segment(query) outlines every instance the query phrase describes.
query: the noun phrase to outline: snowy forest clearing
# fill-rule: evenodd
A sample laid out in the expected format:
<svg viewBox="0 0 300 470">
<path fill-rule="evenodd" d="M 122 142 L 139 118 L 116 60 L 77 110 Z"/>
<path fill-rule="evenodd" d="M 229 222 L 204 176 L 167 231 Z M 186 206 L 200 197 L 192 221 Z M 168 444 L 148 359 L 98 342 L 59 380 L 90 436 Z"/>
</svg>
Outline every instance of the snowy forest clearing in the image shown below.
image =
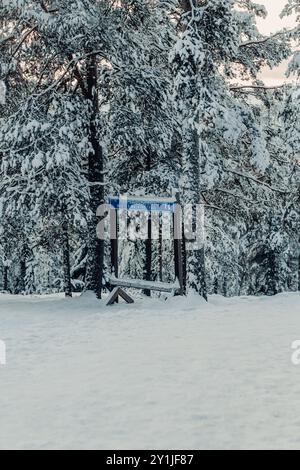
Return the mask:
<svg viewBox="0 0 300 470">
<path fill-rule="evenodd" d="M 0 367 L 1 409 L 0 448 L 49 449 L 55 448 L 74 449 L 94 448 L 143 449 L 275 448 L 300 449 L 300 366 L 293 365 L 291 344 L 300 337 L 299 292 L 269 297 L 244 297 L 229 299 L 213 296 L 208 305 L 199 298 L 173 298 L 166 302 L 148 299 L 129 306 L 122 304 L 111 307 L 104 307 L 105 300 L 100 302 L 88 294 L 71 300 L 53 296 L 28 298 L 0 295 L 0 339 L 5 341 L 7 349 L 7 365 Z"/>
</svg>

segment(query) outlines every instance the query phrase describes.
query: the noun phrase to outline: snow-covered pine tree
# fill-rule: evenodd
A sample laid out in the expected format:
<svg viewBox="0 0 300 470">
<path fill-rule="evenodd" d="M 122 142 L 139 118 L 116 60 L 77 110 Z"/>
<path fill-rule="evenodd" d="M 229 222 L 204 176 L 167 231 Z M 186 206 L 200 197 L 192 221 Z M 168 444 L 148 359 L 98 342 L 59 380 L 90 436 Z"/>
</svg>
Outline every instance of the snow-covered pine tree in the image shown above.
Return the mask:
<svg viewBox="0 0 300 470">
<path fill-rule="evenodd" d="M 104 249 L 103 242 L 97 239 L 96 232 L 97 219 L 96 212 L 99 205 L 104 202 L 103 171 L 103 154 L 99 139 L 99 131 L 98 127 L 99 111 L 98 88 L 99 90 L 98 72 L 103 60 L 107 58 L 116 33 L 114 20 L 116 8 L 113 1 L 49 1 L 37 2 L 28 0 L 22 2 L 14 1 L 5 3 L 2 10 L 3 14 L 16 18 L 16 25 L 12 32 L 14 39 L 12 48 L 13 58 L 19 69 L 26 63 L 25 70 L 21 71 L 27 75 L 27 97 L 34 97 L 35 103 L 43 96 L 48 96 L 50 91 L 68 92 L 80 98 L 83 108 L 78 113 L 84 115 L 88 108 L 88 117 L 86 121 L 88 138 L 89 154 L 87 161 L 90 210 L 93 215 L 89 230 L 89 246 L 87 286 L 101 296 L 103 261 Z"/>
<path fill-rule="evenodd" d="M 245 90 L 243 86 L 233 84 L 233 80 L 251 79 L 255 88 L 261 85 L 256 78 L 262 66 L 266 64 L 273 66 L 288 57 L 289 49 L 282 37 L 265 38 L 258 32 L 255 22 L 255 15 L 265 15 L 265 10 L 249 1 L 213 1 L 183 0 L 180 4 L 182 10 L 178 27 L 179 37 L 171 56 L 173 66 L 175 83 L 175 99 L 181 119 L 182 132 L 183 160 L 182 195 L 184 201 L 194 204 L 206 203 L 207 212 L 220 210 L 220 218 L 225 219 L 231 204 L 235 213 L 239 186 L 243 180 L 253 182 L 257 188 L 260 183 L 256 177 L 258 172 L 264 172 L 268 164 L 268 157 L 265 149 L 264 136 L 250 108 L 237 97 L 236 92 Z M 189 286 L 206 297 L 204 257 L 204 249 L 188 253 Z M 243 144 L 245 152 L 239 153 Z M 247 194 L 243 199 L 247 201 Z"/>
<path fill-rule="evenodd" d="M 285 158 L 288 162 L 289 167 L 289 171 L 287 176 L 286 183 L 292 195 L 287 202 L 287 213 L 289 224 L 289 229 L 290 237 L 293 242 L 293 258 L 296 259 L 296 264 L 298 273 L 298 290 L 300 290 L 300 239 L 299 235 L 300 231 L 300 159 L 299 155 L 300 143 L 300 125 L 298 117 L 300 108 L 300 94 L 299 87 L 295 85 L 287 87 L 284 98 L 282 102 L 281 119 L 282 126 L 281 131 L 281 138 L 285 145 L 286 151 Z M 299 75 L 299 68 L 294 72 Z"/>
<path fill-rule="evenodd" d="M 288 33 L 288 37 L 292 43 L 294 49 L 292 59 L 289 65 L 288 71 L 288 75 L 292 74 L 296 74 L 299 79 L 300 75 L 300 4 L 298 0 L 288 0 L 288 1 L 282 13 L 282 17 L 293 15 L 295 16 L 296 24 L 294 29 Z"/>
<path fill-rule="evenodd" d="M 163 22 L 167 19 L 162 8 L 155 9 L 152 2 L 141 0 L 115 2 L 109 0 L 39 1 L 24 0 L 23 2 L 5 2 L 4 14 L 16 19 L 12 49 L 15 62 L 19 68 L 26 64 L 25 76 L 27 97 L 36 103 L 53 93 L 57 93 L 78 96 L 82 103 L 88 135 L 89 154 L 86 163 L 90 196 L 90 210 L 93 216 L 89 226 L 89 252 L 87 258 L 87 288 L 92 289 L 101 297 L 104 248 L 103 241 L 97 239 L 95 228 L 97 224 L 96 210 L 104 200 L 104 153 L 101 138 L 117 144 L 108 146 L 113 150 L 121 144 L 126 146 L 127 156 L 134 153 L 136 158 L 142 158 L 156 176 L 160 173 L 154 169 L 157 154 L 163 162 L 162 151 L 169 147 L 170 135 L 170 119 L 165 107 L 167 100 L 167 80 L 162 72 L 168 51 L 168 43 L 163 41 L 169 35 Z M 107 140 L 108 130 L 102 127 L 107 123 L 101 119 L 103 109 L 101 105 L 105 96 L 107 77 L 111 115 L 114 128 Z M 165 177 L 169 172 L 167 164 L 164 171 Z M 118 114 L 121 103 L 123 114 Z M 119 125 L 119 118 L 126 119 Z"/>
<path fill-rule="evenodd" d="M 248 107 L 252 109 L 256 119 L 256 123 L 260 125 L 260 132 L 264 137 L 266 154 L 268 161 L 268 166 L 264 171 L 253 174 L 254 181 L 246 179 L 240 180 L 239 184 L 242 189 L 241 194 L 242 199 L 236 207 L 243 208 L 243 199 L 250 201 L 245 206 L 243 212 L 244 224 L 240 225 L 240 272 L 241 292 L 253 294 L 267 294 L 272 295 L 285 290 L 295 290 L 297 274 L 295 259 L 298 248 L 298 241 L 296 244 L 297 222 L 295 199 L 297 192 L 297 165 L 293 159 L 289 157 L 288 148 L 295 138 L 291 138 L 285 132 L 284 116 L 286 108 L 288 89 L 279 88 L 278 90 L 268 90 L 258 94 L 255 89 L 255 97 L 247 92 Z M 248 155 L 244 149 L 243 154 Z"/>
<path fill-rule="evenodd" d="M 1 220 L 7 222 L 7 218 L 17 220 L 23 234 L 29 228 L 36 231 L 43 240 L 54 238 L 62 248 L 62 264 L 64 268 L 64 289 L 67 296 L 71 295 L 70 258 L 70 245 L 69 238 L 73 227 L 85 231 L 89 212 L 89 194 L 82 168 L 82 157 L 88 154 L 89 148 L 82 103 L 74 96 L 54 94 L 36 100 L 32 97 L 23 103 L 23 112 L 16 111 L 0 127 L 0 149 L 2 156 L 1 177 Z M 28 226 L 28 218 L 33 222 Z M 36 245 L 37 240 L 31 242 Z"/>
<path fill-rule="evenodd" d="M 120 66 L 116 68 L 112 67 L 107 76 L 106 85 L 107 95 L 106 100 L 107 106 L 104 110 L 103 118 L 108 124 L 104 127 L 107 152 L 111 157 L 109 161 L 110 177 L 114 183 L 114 191 L 140 195 L 150 194 L 160 196 L 172 195 L 172 189 L 177 183 L 178 163 L 171 153 L 171 146 L 174 124 L 174 111 L 170 97 L 170 87 L 171 79 L 168 58 L 169 49 L 173 38 L 173 26 L 167 14 L 164 2 L 151 2 L 147 0 L 122 1 L 119 12 L 122 31 L 115 54 L 115 59 Z M 130 254 L 134 253 L 130 263 L 126 265 L 125 271 L 127 275 L 143 277 L 149 280 L 156 276 L 157 251 L 155 242 L 151 244 L 151 239 L 143 241 L 136 239 L 122 244 L 124 252 L 122 267 Z"/>
<path fill-rule="evenodd" d="M 87 259 L 87 286 L 101 296 L 103 261 L 104 250 L 103 241 L 98 240 L 96 234 L 96 225 L 98 221 L 96 214 L 97 207 L 104 202 L 103 171 L 103 154 L 99 139 L 99 131 L 98 127 L 99 111 L 98 88 L 99 90 L 98 72 L 103 60 L 107 58 L 116 32 L 114 20 L 116 8 L 113 1 L 47 1 L 39 2 L 25 0 L 21 2 L 15 1 L 2 3 L 1 15 L 14 19 L 11 29 L 12 42 L 7 40 L 4 44 L 9 44 L 7 54 L 27 79 L 27 97 L 34 100 L 37 106 L 44 106 L 40 101 L 52 92 L 65 92 L 80 97 L 83 108 L 77 112 L 86 117 L 89 153 L 87 160 L 87 186 L 89 190 L 90 210 L 93 215 L 89 230 L 89 255 Z"/>
<path fill-rule="evenodd" d="M 2 187 L 1 254 L 5 284 L 16 290 L 24 291 L 24 261 L 19 253 L 27 253 L 25 291 L 48 289 L 61 284 L 62 270 L 57 269 L 62 254 L 53 241 L 58 239 L 76 250 L 72 272 L 75 278 L 84 276 L 87 267 L 87 286 L 101 296 L 104 244 L 96 239 L 96 208 L 105 199 L 104 170 L 109 170 L 107 193 L 113 191 L 169 195 L 180 179 L 182 201 L 206 206 L 206 269 L 203 249 L 188 253 L 189 287 L 206 297 L 206 291 L 230 295 L 242 292 L 266 292 L 266 280 L 270 272 L 276 283 L 268 292 L 294 287 L 294 264 L 292 253 L 299 249 L 291 241 L 297 230 L 292 214 L 297 213 L 299 202 L 297 190 L 291 197 L 290 189 L 298 188 L 297 164 L 293 158 L 297 151 L 297 138 L 292 131 L 292 120 L 297 112 L 296 99 L 282 98 L 283 107 L 256 77 L 264 64 L 274 66 L 291 53 L 285 42 L 297 39 L 297 31 L 265 38 L 257 30 L 254 17 L 265 15 L 265 9 L 248 0 L 168 0 L 160 1 L 134 0 L 22 1 L 13 0 L 0 3 L 1 40 L 0 85 Z M 134 246 L 137 264 L 124 267 L 134 272 L 145 271 L 145 249 Z M 151 254 L 154 267 L 161 277 L 160 254 L 155 246 Z M 67 232 L 55 219 L 59 210 L 68 218 Z M 92 215 L 87 233 L 77 221 L 87 220 L 89 211 Z M 298 2 L 290 0 L 285 12 L 298 11 Z M 286 161 L 274 151 L 278 144 L 289 157 Z M 70 291 L 70 270 L 65 268 L 65 284 Z M 281 234 L 270 252 L 270 238 L 275 239 L 272 234 Z M 266 258 L 256 263 L 258 253 L 264 247 Z M 297 53 L 289 71 L 297 70 Z M 79 202 L 75 219 L 72 206 L 75 200 Z M 56 162 L 59 154 L 68 154 L 64 161 Z M 170 66 L 166 60 L 172 48 Z M 277 123 L 266 116 L 278 116 Z M 69 266 L 69 258 L 65 256 L 64 266 Z M 123 260 L 128 260 L 130 255 L 127 251 Z M 104 169 L 105 157 L 110 164 Z M 170 100 L 171 91 L 176 100 Z"/>
</svg>

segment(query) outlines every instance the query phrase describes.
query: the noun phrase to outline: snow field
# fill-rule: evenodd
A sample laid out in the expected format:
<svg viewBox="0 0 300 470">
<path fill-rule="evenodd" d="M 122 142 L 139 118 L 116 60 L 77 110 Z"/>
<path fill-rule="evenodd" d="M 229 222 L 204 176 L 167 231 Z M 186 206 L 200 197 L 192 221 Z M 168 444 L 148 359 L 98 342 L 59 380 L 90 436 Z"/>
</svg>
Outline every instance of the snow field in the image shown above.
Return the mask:
<svg viewBox="0 0 300 470">
<path fill-rule="evenodd" d="M 300 368 L 291 363 L 291 343 L 300 338 L 300 295 L 296 293 L 260 298 L 247 297 L 228 299 L 212 297 L 208 305 L 198 298 L 173 298 L 166 302 L 146 299 L 129 306 L 122 304 L 107 308 L 89 294 L 69 301 L 56 296 L 24 298 L 0 295 L 0 339 L 5 341 L 7 352 L 7 366 L 0 365 L 0 406 L 1 412 L 0 449 L 176 449 L 255 449 L 300 449 Z"/>
</svg>

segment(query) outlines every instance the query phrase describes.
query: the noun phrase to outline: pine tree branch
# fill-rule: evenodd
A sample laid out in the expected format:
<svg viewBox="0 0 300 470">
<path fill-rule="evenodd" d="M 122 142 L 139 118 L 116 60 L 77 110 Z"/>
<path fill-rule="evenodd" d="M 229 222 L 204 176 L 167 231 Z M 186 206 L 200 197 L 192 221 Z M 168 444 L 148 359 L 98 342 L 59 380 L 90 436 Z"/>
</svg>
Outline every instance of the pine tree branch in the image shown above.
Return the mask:
<svg viewBox="0 0 300 470">
<path fill-rule="evenodd" d="M 83 96 L 87 97 L 88 93 L 88 91 L 84 82 L 84 80 L 82 76 L 78 67 L 78 63 L 77 62 L 74 66 L 73 72 L 76 79 L 82 91 L 83 95 Z M 73 59 L 72 55 L 70 55 L 69 58 L 70 61 L 74 60 Z"/>
<path fill-rule="evenodd" d="M 285 85 L 272 86 L 258 85 L 245 85 L 243 86 L 238 86 L 230 87 L 230 91 L 237 91 L 250 89 L 251 90 L 273 90 L 280 89 L 284 88 Z"/>
<path fill-rule="evenodd" d="M 40 2 L 41 7 L 43 10 L 45 12 L 50 14 L 55 13 L 59 10 L 57 9 L 51 9 L 50 11 L 43 1 Z"/>
<path fill-rule="evenodd" d="M 224 171 L 228 173 L 234 174 L 241 177 L 252 181 L 265 187 L 274 192 L 278 192 L 282 194 L 290 194 L 290 192 L 289 191 L 285 191 L 279 188 L 275 188 L 264 182 L 259 180 L 254 177 L 250 175 L 233 170 L 227 169 L 225 167 Z"/>
<path fill-rule="evenodd" d="M 249 203 L 254 204 L 255 202 L 254 200 L 247 198 L 240 194 L 237 194 L 228 190 L 219 188 L 214 188 L 215 191 L 220 192 L 225 194 L 236 198 L 240 200 L 242 200 Z"/>
<path fill-rule="evenodd" d="M 232 216 L 234 217 L 234 214 L 227 209 L 211 204 L 204 195 L 202 192 L 202 197 L 205 203 L 204 206 L 205 207 L 216 210 L 227 213 Z"/>
<path fill-rule="evenodd" d="M 204 204 L 204 207 L 207 208 L 214 210 L 220 211 L 221 212 L 226 213 L 231 216 L 234 217 L 235 217 L 235 214 L 234 214 L 230 211 L 229 210 L 222 207 L 221 207 L 214 205 L 207 203 L 209 204 Z"/>
<path fill-rule="evenodd" d="M 37 95 L 35 96 L 41 96 L 58 87 L 63 81 L 69 72 L 74 72 L 74 68 L 75 68 L 80 60 L 83 60 L 89 57 L 94 56 L 100 55 L 102 58 L 106 58 L 103 55 L 102 51 L 95 50 L 82 56 L 77 58 L 73 58 L 68 64 L 65 71 L 62 74 L 57 80 L 42 91 Z"/>
<path fill-rule="evenodd" d="M 12 60 L 20 49 L 28 37 L 33 32 L 37 29 L 37 26 L 33 26 L 29 31 L 27 31 L 15 49 L 12 54 L 11 59 Z"/>
<path fill-rule="evenodd" d="M 272 35 L 261 39 L 255 40 L 253 40 L 240 44 L 239 48 L 245 47 L 249 47 L 264 44 L 270 40 L 271 40 L 279 36 L 285 35 L 286 34 L 290 32 L 292 32 L 292 30 L 290 31 L 281 31 L 276 33 Z"/>
</svg>

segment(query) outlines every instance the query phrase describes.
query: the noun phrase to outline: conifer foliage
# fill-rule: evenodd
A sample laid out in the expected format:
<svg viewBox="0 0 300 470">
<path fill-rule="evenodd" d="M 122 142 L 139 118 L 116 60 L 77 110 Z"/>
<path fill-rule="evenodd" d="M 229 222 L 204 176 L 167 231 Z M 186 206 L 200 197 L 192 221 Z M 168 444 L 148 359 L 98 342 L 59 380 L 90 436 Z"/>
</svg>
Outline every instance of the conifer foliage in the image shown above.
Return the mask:
<svg viewBox="0 0 300 470">
<path fill-rule="evenodd" d="M 97 237 L 97 208 L 113 193 L 129 193 L 139 195 L 171 196 L 179 190 L 181 204 L 190 206 L 190 222 L 202 224 L 197 206 L 205 210 L 201 244 L 186 244 L 187 288 L 206 298 L 211 293 L 226 295 L 259 294 L 273 295 L 284 290 L 300 289 L 299 98 L 299 1 L 289 0 L 282 15 L 297 14 L 298 27 L 269 37 L 262 36 L 256 25 L 256 18 L 267 16 L 264 8 L 249 0 L 0 0 L 0 290 L 16 293 L 43 293 L 64 291 L 67 297 L 77 290 L 93 290 L 98 297 L 102 296 L 106 267 L 109 263 L 109 252 L 105 242 Z M 171 280 L 173 275 L 171 242 L 149 245 L 135 237 L 121 245 L 120 269 L 128 276 L 157 280 Z M 264 65 L 274 67 L 289 58 L 288 74 L 296 83 L 269 90 L 259 78 Z"/>
</svg>

